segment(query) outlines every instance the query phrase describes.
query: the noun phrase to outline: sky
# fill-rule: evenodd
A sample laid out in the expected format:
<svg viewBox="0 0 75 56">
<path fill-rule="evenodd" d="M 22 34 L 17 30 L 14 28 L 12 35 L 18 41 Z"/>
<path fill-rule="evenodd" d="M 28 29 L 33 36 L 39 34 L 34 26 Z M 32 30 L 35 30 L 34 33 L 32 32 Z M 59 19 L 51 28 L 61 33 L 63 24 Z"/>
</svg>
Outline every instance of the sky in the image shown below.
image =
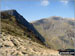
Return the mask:
<svg viewBox="0 0 75 56">
<path fill-rule="evenodd" d="M 7 10 L 14 9 L 18 11 L 27 21 L 32 22 L 30 21 L 34 21 L 44 18 L 46 18 L 54 16 L 58 16 L 66 18 L 74 18 L 74 0 L 3 0 L 0 2 L 1 4 L 1 10 Z"/>
</svg>

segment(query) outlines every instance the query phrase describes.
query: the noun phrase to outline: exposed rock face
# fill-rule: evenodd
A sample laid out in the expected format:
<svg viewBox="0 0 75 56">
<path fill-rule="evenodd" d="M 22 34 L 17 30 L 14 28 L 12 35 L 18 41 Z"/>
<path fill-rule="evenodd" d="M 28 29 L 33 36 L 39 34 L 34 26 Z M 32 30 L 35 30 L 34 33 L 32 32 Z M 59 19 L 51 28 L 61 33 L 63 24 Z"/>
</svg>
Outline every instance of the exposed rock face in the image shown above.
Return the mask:
<svg viewBox="0 0 75 56">
<path fill-rule="evenodd" d="M 49 49 L 45 47 L 44 46 L 32 41 L 27 39 L 23 39 L 19 37 L 13 36 L 8 34 L 2 33 L 0 39 L 0 56 L 49 56 L 47 55 L 51 56 L 49 55 L 55 55 L 53 56 L 59 55 L 58 52 L 59 51 L 56 51 Z"/>
<path fill-rule="evenodd" d="M 45 19 L 47 18 L 43 19 L 42 19 L 32 23 L 35 27 L 45 39 L 47 44 L 49 44 L 47 45 L 54 49 L 61 49 L 66 48 L 64 49 L 70 48 L 74 48 L 74 41 L 71 39 L 75 39 L 75 20 L 65 18 L 59 17 L 52 17 L 50 18 Z"/>
</svg>

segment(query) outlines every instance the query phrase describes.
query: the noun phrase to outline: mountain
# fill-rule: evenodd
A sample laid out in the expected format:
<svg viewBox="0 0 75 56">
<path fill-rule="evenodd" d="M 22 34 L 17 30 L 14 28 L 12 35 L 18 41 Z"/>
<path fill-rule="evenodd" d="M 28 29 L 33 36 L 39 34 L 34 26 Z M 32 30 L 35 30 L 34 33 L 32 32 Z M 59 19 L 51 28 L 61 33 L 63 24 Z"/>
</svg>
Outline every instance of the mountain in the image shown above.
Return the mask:
<svg viewBox="0 0 75 56">
<path fill-rule="evenodd" d="M 21 15 L 15 10 L 7 10 L 5 11 L 1 11 L 0 14 L 1 12 L 0 18 L 1 16 L 0 20 L 1 19 L 0 25 L 1 29 L 0 36 L 0 56 L 39 56 L 37 55 L 41 56 L 54 55 L 59 55 L 59 52 L 55 50 L 50 49 L 46 47 L 44 42 L 46 41 L 44 39 L 34 27 L 33 25 L 26 20 L 25 19 L 22 15 Z"/>
<path fill-rule="evenodd" d="M 38 21 L 32 22 L 32 23 L 37 30 L 38 32 L 39 30 L 39 32 L 45 39 L 47 46 L 53 49 L 63 49 L 74 48 L 74 44 L 73 41 L 74 43 L 73 39 L 75 39 L 75 20 L 70 18 L 68 19 L 69 18 L 64 18 L 56 16 L 52 16 L 54 17 L 44 18 L 40 20 L 36 20 Z"/>
<path fill-rule="evenodd" d="M 45 40 L 44 39 L 38 32 L 34 27 L 32 24 L 29 23 L 23 16 L 22 16 L 16 10 L 6 10 L 6 11 L 3 11 L 1 12 L 1 20 L 3 25 L 2 25 L 2 31 L 4 31 L 4 30 L 10 33 L 9 31 L 13 31 L 13 33 L 12 34 L 16 34 L 14 32 L 18 30 L 18 32 L 16 32 L 17 34 L 19 34 L 19 35 L 25 35 L 25 34 L 28 34 L 29 37 L 31 37 L 30 34 L 35 35 L 36 37 L 35 39 L 37 38 L 38 39 L 42 42 L 44 43 Z M 16 28 L 18 28 L 17 30 Z M 27 33 L 28 30 L 28 33 Z M 12 24 L 10 25 L 10 24 Z M 7 28 L 6 28 L 7 27 Z M 14 28 L 15 28 L 15 29 Z M 6 29 L 6 30 L 5 29 Z M 26 31 L 25 31 L 26 30 Z"/>
</svg>

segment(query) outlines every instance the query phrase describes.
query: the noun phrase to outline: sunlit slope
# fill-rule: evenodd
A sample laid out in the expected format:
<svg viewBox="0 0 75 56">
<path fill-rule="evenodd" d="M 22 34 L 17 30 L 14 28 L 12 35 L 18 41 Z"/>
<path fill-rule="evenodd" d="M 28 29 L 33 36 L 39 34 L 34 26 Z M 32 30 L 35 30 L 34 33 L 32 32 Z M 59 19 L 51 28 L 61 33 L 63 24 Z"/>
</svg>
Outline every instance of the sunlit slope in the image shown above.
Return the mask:
<svg viewBox="0 0 75 56">
<path fill-rule="evenodd" d="M 74 43 L 73 42 L 75 41 L 71 40 L 74 38 L 75 40 L 75 20 L 66 18 L 59 17 L 53 16 L 55 17 L 46 18 L 36 21 L 32 23 L 35 27 L 45 39 L 47 44 L 49 44 L 46 46 L 51 46 L 49 47 L 55 49 L 59 49 L 66 48 L 64 49 L 70 48 L 74 48 Z"/>
</svg>

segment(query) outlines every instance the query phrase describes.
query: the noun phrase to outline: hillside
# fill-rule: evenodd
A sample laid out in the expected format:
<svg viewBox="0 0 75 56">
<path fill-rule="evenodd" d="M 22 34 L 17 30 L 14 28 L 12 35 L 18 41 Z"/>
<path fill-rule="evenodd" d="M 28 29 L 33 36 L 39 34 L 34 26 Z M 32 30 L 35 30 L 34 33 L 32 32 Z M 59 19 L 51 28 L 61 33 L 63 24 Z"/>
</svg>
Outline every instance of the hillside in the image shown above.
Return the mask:
<svg viewBox="0 0 75 56">
<path fill-rule="evenodd" d="M 75 20 L 65 18 L 53 16 L 54 17 L 46 18 L 33 22 L 32 23 L 42 36 L 45 38 L 47 45 L 48 46 L 53 49 L 61 49 L 74 48 L 74 44 L 72 39 L 75 39 Z"/>
<path fill-rule="evenodd" d="M 54 55 L 54 56 L 58 55 L 59 56 L 58 51 L 57 51 L 50 49 L 49 49 L 45 47 L 44 46 L 32 41 L 33 40 L 26 39 L 20 38 L 22 37 L 15 36 L 9 35 L 11 34 L 2 33 L 1 37 L 0 38 L 0 56 L 47 56 Z"/>
<path fill-rule="evenodd" d="M 24 19 L 26 18 L 22 18 L 24 17 L 22 16 L 15 10 L 8 10 L 6 11 L 1 12 L 1 31 L 6 33 L 9 34 L 17 36 L 25 37 L 25 36 L 30 39 L 34 41 L 39 42 L 43 44 L 43 43 L 42 39 L 44 38 L 40 37 L 41 35 L 37 33 L 37 32 L 33 26 L 28 22 Z M 38 37 L 38 35 L 39 35 L 39 36 Z"/>
<path fill-rule="evenodd" d="M 26 18 L 22 18 L 24 17 L 22 16 L 15 10 L 6 10 L 8 11 L 4 11 L 0 12 L 1 14 L 0 18 L 1 20 L 1 24 L 0 28 L 1 26 L 0 40 L 0 56 L 46 56 L 55 55 L 59 55 L 59 52 L 55 50 L 50 49 L 45 46 L 43 40 L 42 42 L 43 38 L 41 36 L 33 26 L 34 25 L 32 25 L 28 22 L 24 19 Z"/>
</svg>

